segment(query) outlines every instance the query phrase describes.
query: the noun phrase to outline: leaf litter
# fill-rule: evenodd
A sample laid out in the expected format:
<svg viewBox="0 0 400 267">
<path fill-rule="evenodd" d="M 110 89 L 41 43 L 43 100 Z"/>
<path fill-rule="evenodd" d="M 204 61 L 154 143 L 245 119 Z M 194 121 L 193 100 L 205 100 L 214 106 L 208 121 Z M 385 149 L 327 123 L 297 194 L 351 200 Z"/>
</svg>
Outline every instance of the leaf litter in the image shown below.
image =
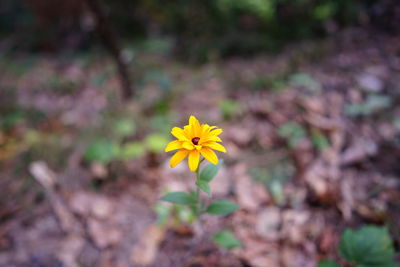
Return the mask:
<svg viewBox="0 0 400 267">
<path fill-rule="evenodd" d="M 33 70 L 22 76 L 17 85 L 20 105 L 37 109 L 46 115 L 44 121 L 39 121 L 35 129 L 41 138 L 49 133 L 60 136 L 64 146 L 73 149 L 67 164 L 54 162 L 55 154 L 44 155 L 36 161 L 29 161 L 29 172 L 22 177 L 29 180 L 31 175 L 37 182 L 32 185 L 35 198 L 20 189 L 24 183 L 12 178 L 9 169 L 23 158 L 15 157 L 28 149 L 33 136 L 23 136 L 30 123 L 14 126 L 14 131 L 2 131 L 0 137 L 0 154 L 7 164 L 1 169 L 3 189 L 13 193 L 24 192 L 19 198 L 5 198 L 0 227 L 0 265 L 4 265 L 85 266 L 314 266 L 323 258 L 338 259 L 338 237 L 346 227 L 371 223 L 386 224 L 395 232 L 399 215 L 399 171 L 396 160 L 400 155 L 398 141 L 399 129 L 396 121 L 400 113 L 396 89 L 400 81 L 397 69 L 384 67 L 386 58 L 369 41 L 353 42 L 348 40 L 364 37 L 343 33 L 345 46 L 335 46 L 317 62 L 305 59 L 301 49 L 272 57 L 262 56 L 252 59 L 230 59 L 221 63 L 223 68 L 209 64 L 198 69 L 167 69 L 165 73 L 177 87 L 168 100 L 171 116 L 176 123 L 190 113 L 213 122 L 222 122 L 227 150 L 226 163 L 211 185 L 216 197 L 229 197 L 243 207 L 227 218 L 211 219 L 205 223 L 204 232 L 210 236 L 222 228 L 230 228 L 243 245 L 228 252 L 217 248 L 211 239 L 199 239 L 199 232 L 189 224 L 178 225 L 171 219 L 163 226 L 157 225 L 153 205 L 165 190 L 190 189 L 186 168 L 169 169 L 166 156 L 152 149 L 133 160 L 125 159 L 123 163 L 111 157 L 102 163 L 87 162 L 82 146 L 78 136 L 88 135 L 91 127 L 101 126 L 101 112 L 111 109 L 106 100 L 110 93 L 107 89 L 117 85 L 114 78 L 97 85 L 85 84 L 84 73 L 93 77 L 105 62 L 100 62 L 88 69 L 72 64 L 67 72 L 59 74 L 81 88 L 70 95 L 39 88 L 56 72 L 51 58 L 40 62 Z M 136 116 L 142 116 L 134 134 L 125 136 L 129 141 L 145 140 L 147 123 L 144 116 L 151 116 L 153 106 L 161 107 L 157 84 L 151 84 L 149 91 L 141 96 L 145 107 L 134 107 Z M 389 37 L 380 37 L 387 53 L 395 55 L 399 48 L 396 40 Z M 261 82 L 265 76 L 278 78 L 273 89 L 269 82 Z M 14 137 L 26 141 L 25 147 L 16 149 Z M 288 62 L 300 61 L 294 72 Z M 27 204 L 41 195 L 42 200 Z M 5 85 L 14 79 L 6 76 Z M 399 236 L 392 236 L 399 243 Z"/>
</svg>

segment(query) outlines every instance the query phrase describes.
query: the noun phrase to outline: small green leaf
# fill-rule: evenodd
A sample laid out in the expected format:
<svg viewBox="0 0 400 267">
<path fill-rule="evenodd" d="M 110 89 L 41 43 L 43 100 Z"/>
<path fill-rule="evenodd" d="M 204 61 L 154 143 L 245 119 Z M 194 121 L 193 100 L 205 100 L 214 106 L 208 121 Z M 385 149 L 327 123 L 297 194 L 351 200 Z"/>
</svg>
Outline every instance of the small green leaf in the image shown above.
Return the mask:
<svg viewBox="0 0 400 267">
<path fill-rule="evenodd" d="M 211 197 L 211 191 L 210 186 L 206 181 L 200 180 L 196 182 L 196 184 L 202 191 L 206 193 Z"/>
<path fill-rule="evenodd" d="M 217 215 L 221 215 L 223 216 L 231 213 L 239 209 L 241 207 L 236 204 L 232 202 L 226 200 L 222 200 L 220 201 L 216 201 L 210 204 L 207 209 L 206 212 L 210 214 Z"/>
<path fill-rule="evenodd" d="M 221 161 L 219 163 L 215 165 L 210 163 L 201 171 L 200 175 L 200 179 L 201 181 L 210 182 L 214 178 L 222 164 L 223 164 L 223 160 L 219 160 Z"/>
<path fill-rule="evenodd" d="M 320 150 L 324 150 L 325 148 L 329 147 L 330 144 L 328 139 L 327 138 L 321 131 L 315 130 L 316 131 L 312 131 L 312 134 L 311 138 L 313 143 L 316 148 Z"/>
<path fill-rule="evenodd" d="M 143 144 L 139 142 L 131 142 L 124 144 L 121 148 L 119 155 L 122 159 L 138 158 L 139 157 L 144 155 L 145 153 L 145 148 Z"/>
<path fill-rule="evenodd" d="M 292 74 L 289 78 L 289 82 L 292 86 L 303 87 L 308 89 L 313 92 L 319 92 L 317 91 L 321 89 L 321 87 L 320 83 L 307 73 L 294 73 L 296 74 Z"/>
<path fill-rule="evenodd" d="M 295 122 L 287 122 L 279 127 L 278 130 L 278 135 L 286 139 L 287 139 L 288 143 L 290 147 L 296 147 L 299 142 L 304 138 L 306 137 L 306 132 L 305 128 L 301 125 Z"/>
<path fill-rule="evenodd" d="M 218 246 L 228 249 L 232 249 L 234 248 L 241 247 L 241 243 L 231 232 L 227 230 L 224 230 L 214 235 L 213 240 Z"/>
<path fill-rule="evenodd" d="M 355 231 L 348 229 L 342 234 L 339 246 L 339 252 L 342 257 L 350 262 L 358 264 L 359 266 L 370 267 L 383 267 L 396 266 L 393 260 L 394 254 L 394 248 L 387 229 L 383 227 L 369 226 L 365 226 Z"/>
<path fill-rule="evenodd" d="M 162 205 L 164 204 L 157 203 L 154 207 L 154 211 L 156 212 L 157 216 L 157 224 L 161 226 L 166 224 L 170 216 L 172 206 Z"/>
<path fill-rule="evenodd" d="M 378 94 L 369 94 L 366 98 L 364 102 L 360 103 L 348 104 L 350 105 L 345 106 L 345 114 L 352 117 L 367 115 L 374 113 L 392 106 L 392 100 L 389 96 Z"/>
<path fill-rule="evenodd" d="M 113 130 L 115 133 L 116 134 L 121 137 L 125 137 L 133 135 L 135 133 L 136 127 L 135 122 L 130 119 L 122 119 L 118 121 L 113 125 Z"/>
<path fill-rule="evenodd" d="M 177 216 L 181 222 L 190 223 L 192 223 L 196 218 L 196 217 L 192 210 L 190 209 L 186 206 L 176 206 L 176 210 Z"/>
<path fill-rule="evenodd" d="M 336 261 L 332 260 L 323 260 L 319 262 L 318 267 L 339 267 L 339 265 Z"/>
<path fill-rule="evenodd" d="M 164 135 L 156 133 L 155 133 L 148 135 L 145 140 L 146 147 L 151 151 L 155 153 L 158 153 L 163 151 L 165 147 L 165 146 L 168 142 L 168 138 Z"/>
<path fill-rule="evenodd" d="M 97 162 L 105 164 L 109 162 L 118 154 L 119 148 L 117 144 L 109 140 L 105 139 L 99 139 L 92 142 L 86 150 L 84 155 L 85 159 L 89 160 L 90 161 Z"/>
<path fill-rule="evenodd" d="M 187 193 L 183 192 L 173 192 L 163 196 L 160 200 L 176 204 L 188 205 L 192 205 L 196 203 L 196 199 L 191 195 Z"/>
<path fill-rule="evenodd" d="M 241 108 L 240 107 L 239 102 L 236 101 L 231 99 L 225 99 L 220 102 L 219 107 L 223 115 L 224 119 L 229 119 L 238 114 L 241 112 Z"/>
</svg>

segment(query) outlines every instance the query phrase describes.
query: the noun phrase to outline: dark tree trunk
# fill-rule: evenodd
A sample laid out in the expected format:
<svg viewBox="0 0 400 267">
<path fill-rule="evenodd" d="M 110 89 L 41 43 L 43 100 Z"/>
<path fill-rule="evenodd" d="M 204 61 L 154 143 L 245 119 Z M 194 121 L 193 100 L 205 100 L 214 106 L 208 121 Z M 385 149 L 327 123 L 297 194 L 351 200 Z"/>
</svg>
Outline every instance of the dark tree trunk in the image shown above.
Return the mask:
<svg viewBox="0 0 400 267">
<path fill-rule="evenodd" d="M 101 0 L 85 0 L 89 8 L 96 20 L 96 26 L 97 31 L 105 46 L 109 51 L 113 57 L 116 63 L 118 70 L 120 78 L 123 99 L 126 100 L 132 97 L 133 93 L 132 83 L 130 77 L 128 64 L 123 60 L 121 53 L 121 47 L 119 43 L 115 32 L 114 32 L 109 20 L 108 19 L 102 5 Z"/>
</svg>

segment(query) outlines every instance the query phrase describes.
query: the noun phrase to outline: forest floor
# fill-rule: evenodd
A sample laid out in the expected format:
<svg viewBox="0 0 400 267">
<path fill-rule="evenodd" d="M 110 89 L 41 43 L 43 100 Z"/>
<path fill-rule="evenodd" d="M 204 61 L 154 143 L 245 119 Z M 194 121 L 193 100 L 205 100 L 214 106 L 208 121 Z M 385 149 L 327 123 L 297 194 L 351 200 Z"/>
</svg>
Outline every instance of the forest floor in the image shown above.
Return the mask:
<svg viewBox="0 0 400 267">
<path fill-rule="evenodd" d="M 0 134 L 0 181 L 2 193 L 0 199 L 0 266 L 224 266 L 315 267 L 320 259 L 335 259 L 345 265 L 339 257 L 337 248 L 342 230 L 369 224 L 386 225 L 391 232 L 396 248 L 400 243 L 400 138 L 400 38 L 350 29 L 331 39 L 293 44 L 276 56 L 260 55 L 251 59 L 233 58 L 195 67 L 173 60 L 163 52 L 149 50 L 132 55 L 136 93 L 134 100 L 122 102 L 118 97 L 119 82 L 112 63 L 105 55 L 95 53 L 70 56 L 22 55 L 5 56 L 0 59 L 0 111 L 2 115 Z M 213 199 L 230 199 L 240 205 L 241 209 L 226 217 L 205 217 L 204 233 L 196 225 L 185 223 L 185 216 L 177 212 L 175 220 L 164 216 L 171 208 L 159 204 L 158 198 L 167 191 L 193 189 L 193 177 L 184 163 L 173 169 L 169 167 L 170 154 L 161 152 L 172 136 L 168 135 L 171 126 L 184 126 L 189 115 L 195 115 L 201 122 L 217 125 L 224 130 L 221 136 L 228 153 L 221 155 L 224 165 L 212 183 Z M 230 229 L 242 243 L 242 247 L 227 251 L 217 247 L 209 236 L 223 229 Z M 116 154 L 115 149 L 126 152 Z"/>
</svg>

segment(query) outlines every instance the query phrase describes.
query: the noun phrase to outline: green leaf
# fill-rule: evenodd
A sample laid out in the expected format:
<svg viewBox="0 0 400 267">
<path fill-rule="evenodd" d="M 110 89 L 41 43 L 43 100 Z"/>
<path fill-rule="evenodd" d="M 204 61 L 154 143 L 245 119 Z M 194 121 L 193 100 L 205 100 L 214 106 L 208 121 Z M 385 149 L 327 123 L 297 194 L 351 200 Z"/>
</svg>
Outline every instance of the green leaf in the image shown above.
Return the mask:
<svg viewBox="0 0 400 267">
<path fill-rule="evenodd" d="M 396 266 L 393 260 L 394 254 L 394 248 L 387 229 L 383 227 L 369 226 L 365 226 L 360 229 L 355 231 L 348 229 L 343 233 L 340 241 L 339 248 L 340 255 L 350 262 L 366 267 L 383 267 Z"/>
<path fill-rule="evenodd" d="M 120 151 L 119 156 L 123 159 L 136 158 L 141 156 L 144 155 L 145 151 L 145 148 L 143 144 L 139 142 L 129 142 L 122 146 Z"/>
<path fill-rule="evenodd" d="M 241 243 L 231 232 L 227 230 L 224 230 L 214 235 L 213 240 L 218 246 L 228 249 L 232 249 L 234 248 L 241 247 Z"/>
<path fill-rule="evenodd" d="M 151 151 L 155 153 L 158 153 L 163 151 L 165 147 L 168 142 L 168 138 L 164 135 L 156 133 L 154 133 L 149 135 L 148 135 L 145 140 L 146 147 Z"/>
<path fill-rule="evenodd" d="M 176 206 L 176 210 L 177 216 L 181 222 L 190 223 L 192 223 L 196 218 L 196 216 L 193 211 L 186 206 Z"/>
<path fill-rule="evenodd" d="M 196 184 L 202 191 L 206 193 L 211 197 L 211 192 L 210 185 L 205 181 L 200 180 L 196 182 Z"/>
<path fill-rule="evenodd" d="M 118 153 L 119 148 L 117 144 L 110 141 L 111 140 L 103 139 L 98 139 L 91 143 L 87 149 L 84 155 L 85 159 L 96 162 L 103 163 L 107 163 L 111 161 Z"/>
<path fill-rule="evenodd" d="M 163 196 L 160 200 L 176 204 L 188 205 L 192 205 L 196 203 L 196 199 L 190 194 L 183 192 L 173 192 Z"/>
<path fill-rule="evenodd" d="M 334 15 L 337 10 L 337 6 L 335 2 L 327 2 L 319 4 L 315 7 L 313 13 L 314 13 L 314 17 L 319 20 L 324 21 L 330 18 Z"/>
<path fill-rule="evenodd" d="M 201 171 L 199 180 L 200 179 L 201 181 L 210 182 L 214 178 L 222 164 L 223 164 L 223 160 L 220 160 L 218 164 L 215 165 L 210 163 Z"/>
<path fill-rule="evenodd" d="M 306 137 L 306 131 L 303 126 L 295 122 L 289 122 L 282 125 L 278 128 L 278 135 L 284 138 L 286 138 L 290 147 L 296 147 L 299 142 L 304 138 Z"/>
<path fill-rule="evenodd" d="M 320 90 L 321 86 L 320 83 L 307 73 L 294 73 L 296 74 L 292 74 L 289 78 L 289 82 L 292 86 L 303 87 L 308 89 L 313 92 Z"/>
<path fill-rule="evenodd" d="M 0 120 L 0 126 L 1 128 L 6 130 L 11 128 L 15 126 L 16 124 L 24 119 L 24 113 L 21 111 L 17 111 L 10 114 L 6 114 L 3 119 Z"/>
<path fill-rule="evenodd" d="M 228 119 L 234 116 L 239 113 L 240 113 L 240 106 L 238 102 L 234 100 L 229 99 L 225 99 L 220 102 L 219 107 L 223 115 L 224 119 Z"/>
<path fill-rule="evenodd" d="M 135 133 L 136 127 L 135 122 L 130 119 L 122 119 L 118 121 L 113 125 L 113 130 L 117 135 L 121 137 L 125 137 L 133 135 Z"/>
<path fill-rule="evenodd" d="M 346 106 L 345 107 L 345 113 L 346 115 L 356 117 L 354 116 L 368 115 L 374 113 L 383 109 L 388 108 L 392 105 L 392 99 L 388 96 L 383 95 L 379 94 L 369 94 L 366 99 L 363 103 L 354 104 L 350 104 Z"/>
<path fill-rule="evenodd" d="M 318 267 L 340 267 L 338 263 L 336 261 L 332 260 L 323 260 L 319 262 Z"/>
<path fill-rule="evenodd" d="M 241 207 L 236 204 L 232 202 L 226 200 L 222 200 L 220 201 L 216 201 L 210 204 L 207 209 L 206 212 L 210 214 L 217 215 L 221 215 L 223 216 L 231 213 L 239 209 Z"/>
<path fill-rule="evenodd" d="M 157 215 L 157 224 L 162 226 L 166 224 L 171 214 L 171 210 L 172 206 L 162 205 L 164 204 L 157 203 L 154 207 L 154 209 Z"/>
<path fill-rule="evenodd" d="M 321 131 L 315 130 L 316 131 L 312 131 L 312 134 L 311 138 L 313 143 L 316 148 L 320 150 L 324 150 L 325 148 L 329 147 L 330 144 L 328 139 L 327 138 Z"/>
</svg>

